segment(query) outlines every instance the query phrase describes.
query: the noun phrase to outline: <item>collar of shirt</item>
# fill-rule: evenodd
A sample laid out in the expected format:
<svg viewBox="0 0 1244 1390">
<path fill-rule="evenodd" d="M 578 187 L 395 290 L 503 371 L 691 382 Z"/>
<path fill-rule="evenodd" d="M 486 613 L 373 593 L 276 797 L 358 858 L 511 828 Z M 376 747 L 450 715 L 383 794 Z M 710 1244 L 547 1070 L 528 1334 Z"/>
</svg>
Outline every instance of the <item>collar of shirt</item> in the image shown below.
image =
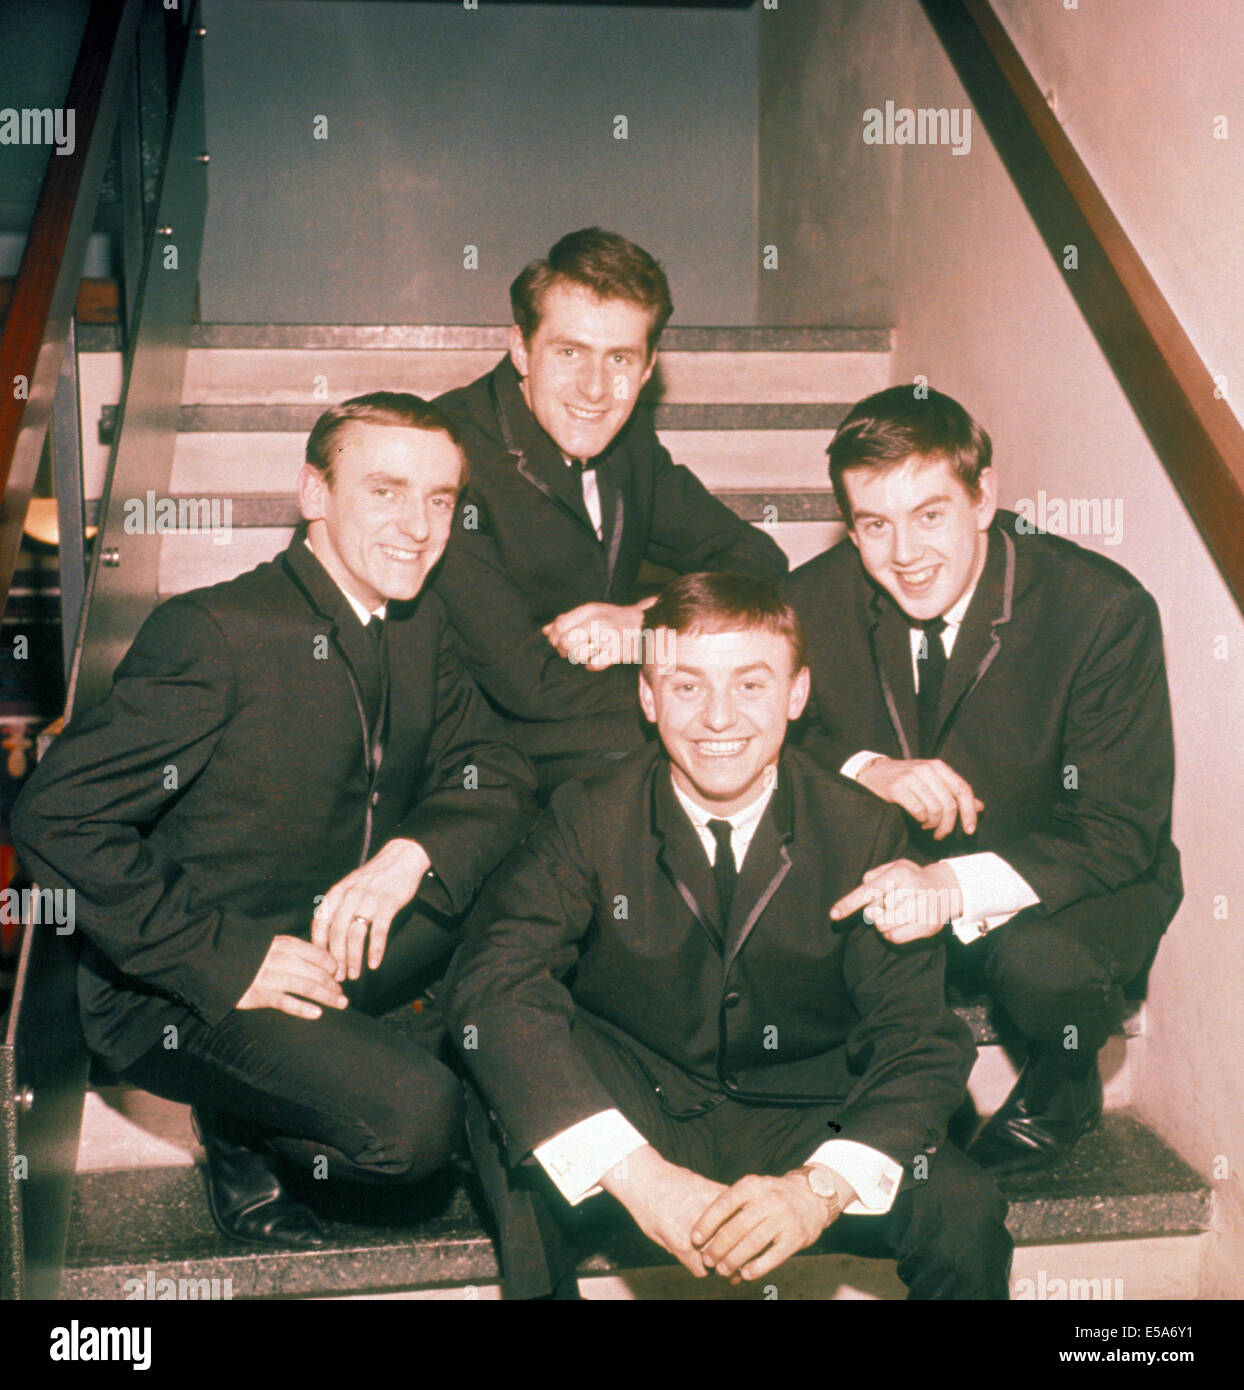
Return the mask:
<svg viewBox="0 0 1244 1390">
<path fill-rule="evenodd" d="M 978 579 L 943 616 L 946 626 L 941 635 L 942 644 L 947 658 L 951 657 L 957 636 L 979 581 Z M 913 667 L 917 691 L 919 688 L 919 655 L 924 634 L 920 627 L 912 626 L 910 632 Z"/>
<path fill-rule="evenodd" d="M 708 825 L 709 819 L 725 819 L 731 826 L 731 843 L 737 870 L 741 870 L 747 850 L 773 793 L 774 781 L 766 779 L 769 783 L 753 802 L 729 816 L 716 816 L 690 799 L 673 780 L 671 770 L 671 783 L 676 796 L 691 822 L 704 848 L 710 863 L 715 863 L 716 843 Z"/>
<path fill-rule="evenodd" d="M 358 600 L 336 581 L 324 565 L 325 571 L 337 586 L 364 627 L 368 626 L 370 619 L 375 616 L 383 621 L 386 616 L 387 604 L 382 604 L 373 610 L 368 610 L 365 605 Z M 308 538 L 304 538 L 304 543 L 314 556 L 315 552 Z"/>
</svg>

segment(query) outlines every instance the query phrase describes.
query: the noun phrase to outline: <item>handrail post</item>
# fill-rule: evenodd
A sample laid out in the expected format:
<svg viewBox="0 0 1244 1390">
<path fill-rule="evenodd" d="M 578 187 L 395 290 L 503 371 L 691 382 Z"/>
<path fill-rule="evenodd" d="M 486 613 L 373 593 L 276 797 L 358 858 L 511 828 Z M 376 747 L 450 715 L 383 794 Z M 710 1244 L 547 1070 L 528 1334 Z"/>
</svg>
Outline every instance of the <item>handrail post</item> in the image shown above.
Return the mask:
<svg viewBox="0 0 1244 1390">
<path fill-rule="evenodd" d="M 79 380 L 76 344 L 76 318 L 71 318 L 52 408 L 49 441 L 51 449 L 54 489 L 57 506 L 59 546 L 59 584 L 61 600 L 61 630 L 64 672 L 68 679 L 86 586 L 85 537 Z"/>
</svg>

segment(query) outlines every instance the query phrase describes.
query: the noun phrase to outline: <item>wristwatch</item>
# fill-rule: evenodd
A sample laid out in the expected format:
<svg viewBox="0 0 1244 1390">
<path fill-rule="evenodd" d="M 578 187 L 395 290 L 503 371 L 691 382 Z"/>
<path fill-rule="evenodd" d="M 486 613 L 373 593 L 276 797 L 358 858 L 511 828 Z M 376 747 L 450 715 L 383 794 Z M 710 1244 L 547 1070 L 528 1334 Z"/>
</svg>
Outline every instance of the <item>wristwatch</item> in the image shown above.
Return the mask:
<svg viewBox="0 0 1244 1390">
<path fill-rule="evenodd" d="M 842 1213 L 843 1209 L 832 1171 L 827 1166 L 817 1163 L 809 1163 L 793 1170 L 805 1177 L 812 1192 L 826 1202 L 828 1207 L 827 1226 Z"/>
</svg>

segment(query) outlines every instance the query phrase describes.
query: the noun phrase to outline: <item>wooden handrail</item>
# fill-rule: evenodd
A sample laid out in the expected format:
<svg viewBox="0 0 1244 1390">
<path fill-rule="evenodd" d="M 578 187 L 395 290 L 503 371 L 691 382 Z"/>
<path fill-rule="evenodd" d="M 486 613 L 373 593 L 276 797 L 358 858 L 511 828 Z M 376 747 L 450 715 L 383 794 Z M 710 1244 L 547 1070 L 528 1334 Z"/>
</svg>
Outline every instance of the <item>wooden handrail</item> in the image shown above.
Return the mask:
<svg viewBox="0 0 1244 1390">
<path fill-rule="evenodd" d="M 1065 133 L 988 0 L 921 0 L 921 5 L 945 49 L 1049 251 L 1061 269 L 1066 245 L 1078 247 L 1078 268 L 1063 271 L 1065 281 L 1241 609 L 1244 605 L 1244 430 L 1226 400 L 1216 393 L 1213 377 Z"/>
<path fill-rule="evenodd" d="M 0 581 L 6 593 L 19 540 L 22 518 L 45 438 L 69 320 L 77 295 L 83 259 L 108 154 L 122 86 L 132 60 L 141 0 L 93 0 L 64 105 L 75 112 L 75 145 L 72 155 L 50 154 L 0 342 L 0 534 Z M 26 381 L 25 397 L 16 389 L 19 377 Z"/>
</svg>

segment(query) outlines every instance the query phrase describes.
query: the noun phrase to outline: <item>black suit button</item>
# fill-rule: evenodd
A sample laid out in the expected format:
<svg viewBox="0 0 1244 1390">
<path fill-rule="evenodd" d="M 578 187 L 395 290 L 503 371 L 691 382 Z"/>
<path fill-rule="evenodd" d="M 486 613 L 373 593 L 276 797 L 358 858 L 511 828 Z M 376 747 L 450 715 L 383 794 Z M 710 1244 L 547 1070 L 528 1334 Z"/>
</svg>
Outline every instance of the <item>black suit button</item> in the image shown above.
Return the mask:
<svg viewBox="0 0 1244 1390">
<path fill-rule="evenodd" d="M 732 1009 L 739 1005 L 741 998 L 740 992 L 733 990 L 725 995 L 724 1000 L 725 1007 Z"/>
<path fill-rule="evenodd" d="M 377 791 L 373 791 L 369 799 L 369 803 L 373 807 L 377 805 L 380 799 L 380 793 Z"/>
<path fill-rule="evenodd" d="M 732 1092 L 736 1091 L 740 1088 L 741 1076 L 736 1074 L 730 1074 L 723 1078 L 723 1083 L 727 1090 Z"/>
</svg>

